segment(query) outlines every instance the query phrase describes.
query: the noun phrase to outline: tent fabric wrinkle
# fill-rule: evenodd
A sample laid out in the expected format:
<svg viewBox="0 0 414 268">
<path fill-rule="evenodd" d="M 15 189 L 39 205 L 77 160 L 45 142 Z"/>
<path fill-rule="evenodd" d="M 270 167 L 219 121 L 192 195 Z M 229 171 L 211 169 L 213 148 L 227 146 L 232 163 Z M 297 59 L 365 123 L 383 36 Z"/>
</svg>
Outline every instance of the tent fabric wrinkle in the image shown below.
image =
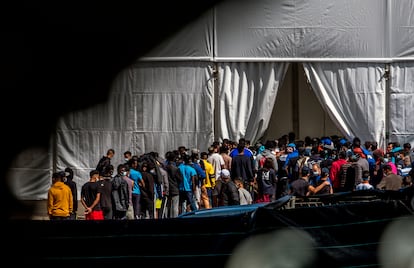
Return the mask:
<svg viewBox="0 0 414 268">
<path fill-rule="evenodd" d="M 383 127 L 385 123 L 385 82 L 380 79 L 384 71 L 373 64 L 369 65 L 362 65 L 359 63 L 304 63 L 305 72 L 311 82 L 314 92 L 322 106 L 332 119 L 343 132 L 350 141 L 355 137 L 359 137 L 362 141 L 377 141 L 381 147 L 385 145 L 385 130 Z M 371 81 L 377 81 L 377 83 L 371 83 Z"/>
</svg>

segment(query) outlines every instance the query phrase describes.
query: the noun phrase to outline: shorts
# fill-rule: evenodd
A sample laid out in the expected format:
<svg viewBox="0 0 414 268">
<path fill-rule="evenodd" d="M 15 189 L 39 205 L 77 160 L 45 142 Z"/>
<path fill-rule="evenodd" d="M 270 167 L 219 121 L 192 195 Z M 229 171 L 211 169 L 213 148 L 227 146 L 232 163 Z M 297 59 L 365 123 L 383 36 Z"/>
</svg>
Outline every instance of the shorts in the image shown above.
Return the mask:
<svg viewBox="0 0 414 268">
<path fill-rule="evenodd" d="M 85 214 L 85 220 L 104 220 L 104 218 L 103 211 L 101 210 L 98 210 L 94 211 L 89 212 L 91 213 Z"/>
</svg>

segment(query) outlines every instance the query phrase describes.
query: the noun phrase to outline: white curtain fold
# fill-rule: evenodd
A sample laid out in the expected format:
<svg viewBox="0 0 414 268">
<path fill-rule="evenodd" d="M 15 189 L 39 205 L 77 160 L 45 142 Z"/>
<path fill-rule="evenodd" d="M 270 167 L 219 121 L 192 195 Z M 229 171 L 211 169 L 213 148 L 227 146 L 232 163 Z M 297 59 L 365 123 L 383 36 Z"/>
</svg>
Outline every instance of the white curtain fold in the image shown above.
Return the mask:
<svg viewBox="0 0 414 268">
<path fill-rule="evenodd" d="M 385 143 L 386 101 L 386 96 L 385 91 L 386 81 L 384 76 L 385 72 L 385 64 L 349 63 L 304 63 L 305 72 L 311 84 L 315 94 L 319 100 L 322 106 L 346 138 L 351 140 L 355 137 L 359 137 L 363 141 L 377 141 L 379 146 L 383 147 Z"/>
<path fill-rule="evenodd" d="M 242 63 L 239 62 L 235 63 L 219 63 L 218 66 L 219 107 L 218 108 L 220 116 L 220 137 L 236 141 L 242 137 L 254 142 L 261 138 L 268 127 L 278 90 L 286 73 L 289 63 Z"/>
</svg>

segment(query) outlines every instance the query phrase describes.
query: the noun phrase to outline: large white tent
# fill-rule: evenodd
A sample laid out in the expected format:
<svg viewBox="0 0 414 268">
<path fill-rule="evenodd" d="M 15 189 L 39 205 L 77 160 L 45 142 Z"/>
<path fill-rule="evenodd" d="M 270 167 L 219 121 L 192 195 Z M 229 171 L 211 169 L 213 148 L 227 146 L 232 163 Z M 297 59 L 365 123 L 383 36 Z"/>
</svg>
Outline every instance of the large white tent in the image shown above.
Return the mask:
<svg viewBox="0 0 414 268">
<path fill-rule="evenodd" d="M 363 141 L 377 141 L 382 148 L 388 140 L 414 144 L 414 124 L 409 115 L 413 112 L 414 74 L 414 3 L 409 0 L 284 0 L 279 1 L 257 0 L 253 1 L 223 1 L 120 73 L 113 85 L 109 102 L 69 114 L 60 119 L 55 134 L 51 139 L 49 150 L 30 148 L 21 154 L 9 171 L 9 183 L 19 199 L 44 199 L 50 184 L 51 171 L 73 167 L 78 188 L 88 180 L 90 170 L 96 167 L 98 160 L 111 147 L 116 153 L 113 162 L 115 166 L 123 161 L 123 152 L 129 150 L 135 154 L 155 151 L 161 155 L 182 145 L 205 150 L 214 140 L 247 138 L 253 142 L 268 138 L 277 138 L 269 130 L 284 133 L 294 131 L 301 135 L 325 135 L 335 131 L 349 139 L 359 137 Z M 292 85 L 285 92 L 296 92 L 295 96 L 284 93 L 286 99 L 279 99 L 279 94 L 288 79 Z M 297 69 L 305 71 L 302 79 Z M 285 105 L 285 109 L 278 109 L 277 104 Z M 292 116 L 292 102 L 295 110 Z M 295 75 L 287 77 L 287 72 Z"/>
</svg>

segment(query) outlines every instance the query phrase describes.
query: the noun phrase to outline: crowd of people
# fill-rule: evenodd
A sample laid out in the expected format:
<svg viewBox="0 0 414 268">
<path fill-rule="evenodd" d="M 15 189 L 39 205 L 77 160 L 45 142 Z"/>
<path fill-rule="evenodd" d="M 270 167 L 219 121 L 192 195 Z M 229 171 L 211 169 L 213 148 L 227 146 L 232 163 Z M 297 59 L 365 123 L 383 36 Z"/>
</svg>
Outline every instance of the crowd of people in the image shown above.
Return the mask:
<svg viewBox="0 0 414 268">
<path fill-rule="evenodd" d="M 247 140 L 242 138 L 236 142 L 228 139 L 213 142 L 207 150 L 191 149 L 181 146 L 174 150 L 168 151 L 163 158 L 155 151 L 136 156 L 129 151 L 124 152 L 125 161 L 114 167 L 111 161 L 116 152 L 112 148 L 99 160 L 96 169 L 90 171 L 89 181 L 82 185 L 79 200 L 83 207 L 85 220 L 108 220 L 174 218 L 185 212 L 216 207 L 271 202 L 287 194 L 302 197 L 348 191 L 371 190 L 376 189 L 397 191 L 405 187 L 412 187 L 412 179 L 413 152 L 408 142 L 402 146 L 397 142 L 389 142 L 386 150 L 379 149 L 376 141 L 365 141 L 363 145 L 357 136 L 352 141 L 336 136 L 316 138 L 307 137 L 303 140 L 296 140 L 293 132 L 276 139 L 253 145 Z M 52 184 L 48 193 L 48 214 L 51 220 L 68 219 L 77 219 L 77 187 L 73 180 L 73 171 L 69 168 L 52 174 Z"/>
</svg>

